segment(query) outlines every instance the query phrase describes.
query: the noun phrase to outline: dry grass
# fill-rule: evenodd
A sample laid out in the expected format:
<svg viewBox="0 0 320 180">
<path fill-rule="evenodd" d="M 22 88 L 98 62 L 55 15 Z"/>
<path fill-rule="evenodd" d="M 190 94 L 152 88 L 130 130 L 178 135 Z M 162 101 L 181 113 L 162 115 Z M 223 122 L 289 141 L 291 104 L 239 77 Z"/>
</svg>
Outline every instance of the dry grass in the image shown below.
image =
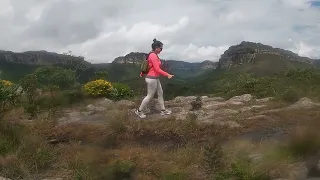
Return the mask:
<svg viewBox="0 0 320 180">
<path fill-rule="evenodd" d="M 99 179 L 111 176 L 132 176 L 143 179 L 157 179 L 161 178 L 168 179 L 197 179 L 195 175 L 200 175 L 204 176 L 205 172 L 201 169 L 202 151 L 201 147 L 191 143 L 194 139 L 217 135 L 219 133 L 213 125 L 208 127 L 198 125 L 191 120 L 180 121 L 170 118 L 151 122 L 143 121 L 135 121 L 131 119 L 126 110 L 120 111 L 105 118 L 108 123 L 104 125 L 97 125 L 81 123 L 71 123 L 59 125 L 55 121 L 41 120 L 37 120 L 32 123 L 16 126 L 23 127 L 24 131 L 18 129 L 13 132 L 18 132 L 22 135 L 18 137 L 13 136 L 9 138 L 16 138 L 18 142 L 13 145 L 4 142 L 8 146 L 12 146 L 3 152 L 4 157 L 1 161 L 1 173 L 6 176 L 11 178 L 28 177 L 35 175 L 39 177 L 44 174 L 50 174 L 49 170 L 53 172 L 59 171 L 64 177 L 68 176 L 69 179 L 79 178 L 86 179 Z M 26 144 L 21 141 L 29 142 Z"/>
<path fill-rule="evenodd" d="M 257 111 L 250 111 L 237 115 L 237 121 L 246 121 L 245 130 L 262 128 L 266 126 L 274 126 L 284 123 L 300 121 L 300 125 L 293 133 L 283 147 L 276 143 L 267 142 L 256 144 L 246 141 L 235 141 L 224 146 L 221 154 L 217 146 L 207 146 L 219 139 L 224 139 L 238 134 L 239 132 L 206 124 L 198 124 L 196 118 L 191 118 L 184 120 L 169 118 L 152 121 L 145 120 L 139 121 L 132 119 L 126 108 L 118 110 L 107 116 L 105 124 L 72 123 L 60 125 L 55 121 L 43 120 L 38 120 L 26 125 L 10 125 L 3 124 L 2 129 L 10 135 L 0 137 L 0 173 L 7 177 L 16 178 L 20 177 L 29 178 L 48 176 L 59 176 L 65 179 L 104 179 L 109 178 L 114 179 L 128 177 L 135 179 L 166 179 L 170 180 L 183 179 L 208 179 L 212 176 L 246 176 L 248 180 L 259 179 L 268 179 L 268 177 L 284 177 L 289 174 L 287 170 L 290 164 L 301 158 L 315 153 L 315 149 L 320 148 L 320 137 L 317 133 L 317 130 L 320 114 L 317 110 L 287 112 L 283 111 L 268 114 L 273 120 L 262 122 L 258 120 L 246 120 L 247 117 L 255 115 Z M 217 173 L 207 169 L 208 164 L 221 164 L 221 168 Z M 252 161 L 257 154 L 262 154 L 261 161 Z M 227 170 L 232 168 L 232 172 Z"/>
<path fill-rule="evenodd" d="M 236 140 L 227 144 L 224 148 L 226 164 L 227 167 L 232 168 L 232 165 L 236 163 L 242 163 L 238 160 L 247 161 L 249 168 L 250 173 L 248 174 L 263 175 L 266 177 L 274 177 L 272 178 L 281 177 L 285 177 L 288 172 L 288 167 L 293 161 L 292 157 L 288 153 L 284 152 L 279 149 L 279 143 L 274 141 L 266 141 L 262 143 L 254 143 L 247 140 Z"/>
</svg>

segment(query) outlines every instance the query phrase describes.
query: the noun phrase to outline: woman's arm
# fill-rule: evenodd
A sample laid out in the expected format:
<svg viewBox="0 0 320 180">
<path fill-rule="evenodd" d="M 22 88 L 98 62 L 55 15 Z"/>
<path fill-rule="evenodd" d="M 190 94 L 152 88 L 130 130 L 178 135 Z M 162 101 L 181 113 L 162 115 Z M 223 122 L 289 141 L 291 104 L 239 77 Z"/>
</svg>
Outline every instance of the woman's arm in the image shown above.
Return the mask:
<svg viewBox="0 0 320 180">
<path fill-rule="evenodd" d="M 150 62 L 151 60 L 152 66 L 156 72 L 164 76 L 168 76 L 169 74 L 161 69 L 160 66 L 160 60 L 159 60 L 157 55 L 155 53 L 151 53 L 149 56 L 149 57 Z"/>
</svg>

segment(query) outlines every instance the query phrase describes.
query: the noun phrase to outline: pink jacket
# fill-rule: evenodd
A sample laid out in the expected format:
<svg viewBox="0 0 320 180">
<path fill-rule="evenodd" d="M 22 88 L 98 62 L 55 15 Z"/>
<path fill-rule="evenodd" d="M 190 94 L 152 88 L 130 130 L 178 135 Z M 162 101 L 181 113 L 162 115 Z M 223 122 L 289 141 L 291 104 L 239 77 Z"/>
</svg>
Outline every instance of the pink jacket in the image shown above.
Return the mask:
<svg viewBox="0 0 320 180">
<path fill-rule="evenodd" d="M 168 76 L 168 73 L 164 71 L 160 68 L 161 62 L 159 58 L 156 53 L 151 53 L 148 58 L 148 61 L 150 69 L 147 75 L 148 78 L 148 76 L 151 77 L 158 77 L 161 76 L 159 75 Z M 139 75 L 142 76 L 142 74 Z"/>
</svg>

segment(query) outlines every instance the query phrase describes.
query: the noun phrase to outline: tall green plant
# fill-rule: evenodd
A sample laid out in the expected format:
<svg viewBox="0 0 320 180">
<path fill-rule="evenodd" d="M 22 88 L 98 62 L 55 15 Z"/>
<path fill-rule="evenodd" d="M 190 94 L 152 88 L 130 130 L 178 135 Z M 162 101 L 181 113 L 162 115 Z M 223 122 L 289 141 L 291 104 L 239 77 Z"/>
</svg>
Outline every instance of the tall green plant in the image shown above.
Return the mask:
<svg viewBox="0 0 320 180">
<path fill-rule="evenodd" d="M 22 87 L 24 92 L 25 92 L 26 97 L 26 101 L 23 106 L 26 111 L 31 114 L 32 117 L 36 115 L 37 107 L 36 103 L 37 91 L 37 76 L 33 74 L 29 74 L 25 76 L 20 80 L 21 87 Z"/>
</svg>

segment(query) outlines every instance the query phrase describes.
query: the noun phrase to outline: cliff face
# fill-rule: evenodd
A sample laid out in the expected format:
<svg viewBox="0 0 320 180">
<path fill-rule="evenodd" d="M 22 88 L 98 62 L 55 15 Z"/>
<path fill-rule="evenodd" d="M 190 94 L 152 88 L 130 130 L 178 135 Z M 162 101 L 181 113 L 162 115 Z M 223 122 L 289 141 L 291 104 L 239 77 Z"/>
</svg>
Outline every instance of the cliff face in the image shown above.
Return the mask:
<svg viewBox="0 0 320 180">
<path fill-rule="evenodd" d="M 69 64 L 80 63 L 91 64 L 87 62 L 86 62 L 83 57 L 76 57 L 68 55 L 60 54 L 44 51 L 28 51 L 20 53 L 18 53 L 10 51 L 0 51 L 0 63 L 24 64 L 29 65 L 43 65 L 64 64 Z"/>
<path fill-rule="evenodd" d="M 310 64 L 314 64 L 316 60 L 305 57 L 301 57 L 298 55 L 290 51 L 278 48 L 273 48 L 272 46 L 264 45 L 260 43 L 247 42 L 243 41 L 238 45 L 232 46 L 222 54 L 220 59 L 219 60 L 219 68 L 225 69 L 227 68 L 236 67 L 245 63 L 250 63 L 255 60 L 256 56 L 261 54 L 268 55 L 277 56 L 282 59 L 285 60 L 302 62 Z"/>
<path fill-rule="evenodd" d="M 161 60 L 171 69 L 179 69 L 183 70 L 192 69 L 215 69 L 217 66 L 217 62 L 214 62 L 207 60 L 200 63 L 193 63 L 181 61 L 171 60 Z M 112 63 L 119 64 L 135 64 L 139 65 L 143 61 L 145 56 L 147 56 L 147 54 L 146 53 L 136 52 L 132 52 L 124 56 L 116 57 Z"/>
<path fill-rule="evenodd" d="M 218 65 L 218 62 L 214 62 L 207 60 L 206 60 L 202 62 L 200 66 L 205 69 L 216 69 Z"/>
<path fill-rule="evenodd" d="M 132 52 L 124 56 L 120 56 L 114 59 L 115 60 L 111 63 L 124 64 L 141 64 L 142 60 L 143 61 L 145 56 L 147 56 L 147 54 L 146 53 L 136 52 Z"/>
</svg>

